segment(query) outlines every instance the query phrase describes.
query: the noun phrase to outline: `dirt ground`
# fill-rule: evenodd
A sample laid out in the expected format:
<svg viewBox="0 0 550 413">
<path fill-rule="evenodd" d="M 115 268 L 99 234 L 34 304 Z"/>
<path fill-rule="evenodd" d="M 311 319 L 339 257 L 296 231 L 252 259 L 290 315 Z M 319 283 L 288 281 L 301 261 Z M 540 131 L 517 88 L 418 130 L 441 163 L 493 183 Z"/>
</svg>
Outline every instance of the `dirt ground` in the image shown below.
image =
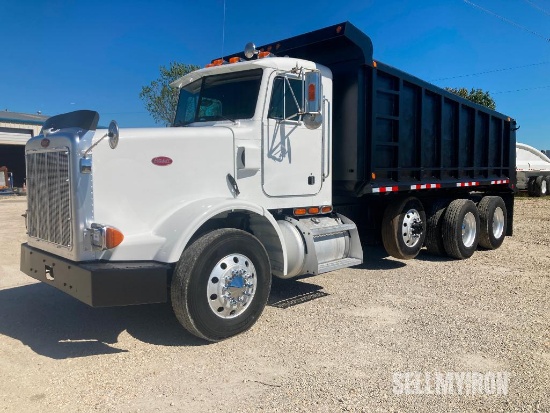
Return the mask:
<svg viewBox="0 0 550 413">
<path fill-rule="evenodd" d="M 422 252 L 416 260 L 401 261 L 386 257 L 379 248 L 365 249 L 365 262 L 362 266 L 299 280 L 275 281 L 265 313 L 249 332 L 224 342 L 207 344 L 187 334 L 179 325 L 167 304 L 117 308 L 93 309 L 60 292 L 19 272 L 19 245 L 26 240 L 23 214 L 27 205 L 25 197 L 0 198 L 0 412 L 180 412 L 271 411 L 460 412 L 550 412 L 550 197 L 516 199 L 515 232 L 497 251 L 479 251 L 466 261 L 436 258 Z M 486 386 L 484 391 L 459 391 L 457 382 L 445 391 L 433 391 L 433 382 L 425 378 L 450 372 L 456 375 L 502 374 L 509 378 L 506 390 L 493 395 Z"/>
</svg>

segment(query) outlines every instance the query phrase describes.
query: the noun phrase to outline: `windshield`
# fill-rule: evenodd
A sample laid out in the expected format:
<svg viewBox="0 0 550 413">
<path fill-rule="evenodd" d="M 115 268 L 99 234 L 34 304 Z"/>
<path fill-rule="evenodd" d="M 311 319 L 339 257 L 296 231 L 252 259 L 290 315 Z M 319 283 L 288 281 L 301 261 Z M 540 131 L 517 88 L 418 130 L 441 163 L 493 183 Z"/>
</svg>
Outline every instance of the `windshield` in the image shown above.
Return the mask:
<svg viewBox="0 0 550 413">
<path fill-rule="evenodd" d="M 254 69 L 247 71 L 208 76 L 191 83 L 180 90 L 178 105 L 174 122 L 174 126 L 183 126 L 195 122 L 202 122 L 220 120 L 250 119 L 254 116 L 262 75 L 262 69 Z"/>
</svg>

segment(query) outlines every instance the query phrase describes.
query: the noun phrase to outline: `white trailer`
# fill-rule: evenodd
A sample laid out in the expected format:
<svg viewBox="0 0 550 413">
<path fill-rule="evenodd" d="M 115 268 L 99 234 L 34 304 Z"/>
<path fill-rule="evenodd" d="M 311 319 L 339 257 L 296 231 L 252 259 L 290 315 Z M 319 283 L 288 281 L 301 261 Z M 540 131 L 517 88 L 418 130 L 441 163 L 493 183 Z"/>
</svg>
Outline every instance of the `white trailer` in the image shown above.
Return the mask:
<svg viewBox="0 0 550 413">
<path fill-rule="evenodd" d="M 517 182 L 517 188 L 520 190 L 527 190 L 530 196 L 544 196 L 550 194 L 550 158 L 540 151 L 531 146 L 520 143 L 516 143 L 516 160 Z"/>
</svg>

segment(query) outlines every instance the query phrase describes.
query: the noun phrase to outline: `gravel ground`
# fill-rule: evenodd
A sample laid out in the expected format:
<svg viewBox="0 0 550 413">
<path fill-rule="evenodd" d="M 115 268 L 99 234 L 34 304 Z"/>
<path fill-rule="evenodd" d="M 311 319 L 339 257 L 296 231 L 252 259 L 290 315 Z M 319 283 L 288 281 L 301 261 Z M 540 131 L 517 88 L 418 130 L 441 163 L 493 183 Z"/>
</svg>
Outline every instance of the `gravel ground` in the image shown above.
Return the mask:
<svg viewBox="0 0 550 413">
<path fill-rule="evenodd" d="M 274 282 L 269 304 L 258 323 L 247 333 L 220 343 L 206 344 L 186 333 L 179 325 L 167 304 L 95 310 L 19 272 L 19 244 L 25 241 L 24 220 L 25 198 L 0 199 L 0 375 L 0 412 L 183 412 L 267 411 L 464 412 L 550 412 L 550 309 L 549 305 L 550 277 L 550 198 L 520 198 L 516 201 L 515 232 L 497 251 L 478 251 L 471 259 L 463 261 L 436 258 L 422 252 L 416 260 L 404 262 L 386 257 L 379 248 L 365 249 L 365 264 L 358 268 L 342 270 L 310 278 Z M 436 394 L 433 379 L 437 373 L 488 377 L 497 371 L 509 376 L 508 387 L 497 394 L 459 392 L 457 382 L 451 383 L 454 393 Z"/>
</svg>

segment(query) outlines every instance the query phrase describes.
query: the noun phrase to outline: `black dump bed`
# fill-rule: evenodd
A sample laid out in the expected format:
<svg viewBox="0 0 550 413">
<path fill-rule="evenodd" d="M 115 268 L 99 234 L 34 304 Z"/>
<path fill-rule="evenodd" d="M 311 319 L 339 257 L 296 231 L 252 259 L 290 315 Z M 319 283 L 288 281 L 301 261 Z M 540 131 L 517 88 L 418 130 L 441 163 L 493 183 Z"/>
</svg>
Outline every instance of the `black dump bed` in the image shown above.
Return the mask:
<svg viewBox="0 0 550 413">
<path fill-rule="evenodd" d="M 511 188 L 515 181 L 515 121 L 504 115 L 461 98 L 442 89 L 373 59 L 373 49 L 371 39 L 350 23 L 346 22 L 260 47 L 277 55 L 301 58 L 323 64 L 332 70 L 334 79 L 333 126 L 333 181 L 335 190 L 339 193 L 360 196 L 368 193 L 417 189 L 422 185 L 428 188 L 499 185 L 501 189 Z"/>
</svg>

